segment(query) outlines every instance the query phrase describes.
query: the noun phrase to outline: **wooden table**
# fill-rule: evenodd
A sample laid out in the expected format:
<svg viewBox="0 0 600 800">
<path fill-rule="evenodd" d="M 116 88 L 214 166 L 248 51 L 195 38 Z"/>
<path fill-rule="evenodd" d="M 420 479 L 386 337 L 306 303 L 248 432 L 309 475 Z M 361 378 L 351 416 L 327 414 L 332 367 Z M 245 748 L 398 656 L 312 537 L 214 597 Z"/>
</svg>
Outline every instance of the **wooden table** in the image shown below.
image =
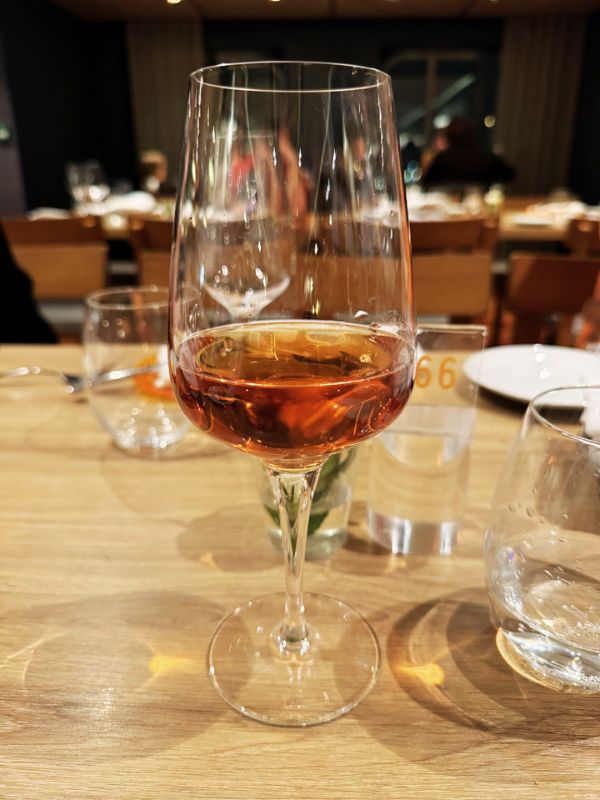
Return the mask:
<svg viewBox="0 0 600 800">
<path fill-rule="evenodd" d="M 506 210 L 501 213 L 499 221 L 498 237 L 500 241 L 519 242 L 559 242 L 563 240 L 567 231 L 568 221 L 556 222 L 550 225 L 523 225 L 518 223 L 518 217 L 524 213 Z"/>
<path fill-rule="evenodd" d="M 469 511 L 456 553 L 450 557 L 397 558 L 370 546 L 364 530 L 364 488 L 359 480 L 348 545 L 327 562 L 307 564 L 306 587 L 351 601 L 371 620 L 381 642 L 383 665 L 377 687 L 352 713 L 332 723 L 306 730 L 270 728 L 238 716 L 217 697 L 205 676 L 205 654 L 212 629 L 224 613 L 247 598 L 282 589 L 283 569 L 265 534 L 249 459 L 192 432 L 178 452 L 161 459 L 140 459 L 119 453 L 95 421 L 85 400 L 66 395 L 57 383 L 39 378 L 2 383 L 0 447 L 0 797 L 10 800 L 108 800 L 276 798 L 418 798 L 422 800 L 500 798 L 596 798 L 599 792 L 600 701 L 554 694 L 513 674 L 497 653 L 488 619 L 481 556 L 484 522 L 500 465 L 521 414 L 483 399 L 473 444 Z M 0 347 L 0 367 L 35 363 L 77 370 L 81 355 L 77 347 Z"/>
</svg>

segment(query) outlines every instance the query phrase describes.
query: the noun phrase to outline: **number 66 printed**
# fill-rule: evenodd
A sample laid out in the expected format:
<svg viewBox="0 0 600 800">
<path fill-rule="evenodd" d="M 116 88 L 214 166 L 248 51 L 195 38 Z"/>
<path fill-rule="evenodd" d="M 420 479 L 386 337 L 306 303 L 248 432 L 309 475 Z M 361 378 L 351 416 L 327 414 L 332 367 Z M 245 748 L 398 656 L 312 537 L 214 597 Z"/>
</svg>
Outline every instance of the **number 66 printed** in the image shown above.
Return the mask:
<svg viewBox="0 0 600 800">
<path fill-rule="evenodd" d="M 456 371 L 453 367 L 456 363 L 457 359 L 452 356 L 444 357 L 438 364 L 432 363 L 432 356 L 428 355 L 422 355 L 417 362 L 415 385 L 420 388 L 425 388 L 431 385 L 432 381 L 437 381 L 437 385 L 443 389 L 450 389 L 455 385 L 457 378 Z"/>
</svg>

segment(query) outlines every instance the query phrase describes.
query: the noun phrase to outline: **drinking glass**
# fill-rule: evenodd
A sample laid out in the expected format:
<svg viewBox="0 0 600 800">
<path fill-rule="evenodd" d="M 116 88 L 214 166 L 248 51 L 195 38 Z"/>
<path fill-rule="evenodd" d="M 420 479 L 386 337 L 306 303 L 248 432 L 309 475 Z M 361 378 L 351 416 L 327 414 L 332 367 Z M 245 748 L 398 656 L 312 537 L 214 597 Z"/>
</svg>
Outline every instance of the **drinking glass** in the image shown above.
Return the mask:
<svg viewBox="0 0 600 800">
<path fill-rule="evenodd" d="M 69 163 L 66 168 L 67 187 L 77 207 L 90 213 L 102 203 L 110 193 L 110 188 L 101 164 L 96 159 L 82 162 Z"/>
<path fill-rule="evenodd" d="M 328 596 L 302 593 L 302 578 L 311 501 L 321 468 L 327 457 L 380 432 L 402 411 L 413 383 L 414 341 L 413 294 L 407 221 L 389 77 L 377 70 L 344 65 L 284 62 L 210 66 L 192 74 L 176 212 L 170 281 L 170 369 L 179 403 L 194 424 L 220 440 L 263 461 L 276 498 L 284 541 L 285 593 L 256 598 L 235 609 L 219 625 L 209 646 L 209 679 L 222 697 L 243 715 L 271 724 L 302 727 L 333 719 L 355 706 L 375 683 L 379 662 L 378 644 L 368 623 L 349 604 Z"/>
<path fill-rule="evenodd" d="M 493 621 L 497 629 L 497 645 L 504 658 L 517 672 L 542 684 L 565 691 L 599 692 L 600 683 L 600 387 L 561 388 L 544 392 L 532 400 L 501 476 L 492 508 L 485 544 L 485 567 Z"/>
<path fill-rule="evenodd" d="M 409 401 L 401 416 L 377 438 L 372 447 L 367 496 L 367 521 L 370 535 L 380 544 L 396 553 L 405 555 L 431 553 L 450 554 L 456 541 L 465 510 L 470 458 L 470 444 L 475 420 L 477 385 L 461 380 L 462 366 L 467 358 L 482 350 L 486 333 L 484 325 L 437 325 L 419 326 L 417 333 L 417 361 L 415 385 Z"/>
<path fill-rule="evenodd" d="M 122 287 L 94 292 L 86 298 L 86 309 L 83 332 L 85 374 L 91 383 L 89 391 L 90 405 L 98 420 L 109 433 L 118 447 L 131 453 L 156 455 L 181 439 L 189 428 L 189 422 L 176 403 L 169 378 L 167 341 L 168 321 L 168 289 L 152 285 L 135 287 Z"/>
</svg>

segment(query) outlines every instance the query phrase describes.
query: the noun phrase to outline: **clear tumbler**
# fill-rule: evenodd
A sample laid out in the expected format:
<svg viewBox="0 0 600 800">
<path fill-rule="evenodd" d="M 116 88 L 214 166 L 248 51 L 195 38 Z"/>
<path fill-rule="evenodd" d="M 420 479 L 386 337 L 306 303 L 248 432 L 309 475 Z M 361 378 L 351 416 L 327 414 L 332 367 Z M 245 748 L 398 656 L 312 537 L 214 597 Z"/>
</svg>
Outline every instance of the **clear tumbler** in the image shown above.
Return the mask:
<svg viewBox="0 0 600 800">
<path fill-rule="evenodd" d="M 493 622 L 497 629 L 497 645 L 505 660 L 519 673 L 549 687 L 566 691 L 599 692 L 600 683 L 600 387 L 574 387 L 551 390 L 539 395 L 531 401 L 497 487 L 485 541 L 485 567 Z"/>
<path fill-rule="evenodd" d="M 179 440 L 190 426 L 175 400 L 168 371 L 167 331 L 168 317 L 168 290 L 155 286 L 117 288 L 95 292 L 87 297 L 83 337 L 84 343 L 84 369 L 90 381 L 90 404 L 98 420 L 109 433 L 118 447 L 126 451 L 157 453 Z"/>
</svg>

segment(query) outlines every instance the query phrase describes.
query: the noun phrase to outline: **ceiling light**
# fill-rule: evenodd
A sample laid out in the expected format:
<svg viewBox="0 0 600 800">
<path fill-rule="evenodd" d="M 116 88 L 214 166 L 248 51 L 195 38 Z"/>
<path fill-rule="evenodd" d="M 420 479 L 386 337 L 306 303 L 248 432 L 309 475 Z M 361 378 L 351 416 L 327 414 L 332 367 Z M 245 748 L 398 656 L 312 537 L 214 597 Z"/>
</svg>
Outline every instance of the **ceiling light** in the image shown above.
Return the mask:
<svg viewBox="0 0 600 800">
<path fill-rule="evenodd" d="M 178 4 L 183 0 L 167 0 L 167 3 L 173 5 Z"/>
</svg>

